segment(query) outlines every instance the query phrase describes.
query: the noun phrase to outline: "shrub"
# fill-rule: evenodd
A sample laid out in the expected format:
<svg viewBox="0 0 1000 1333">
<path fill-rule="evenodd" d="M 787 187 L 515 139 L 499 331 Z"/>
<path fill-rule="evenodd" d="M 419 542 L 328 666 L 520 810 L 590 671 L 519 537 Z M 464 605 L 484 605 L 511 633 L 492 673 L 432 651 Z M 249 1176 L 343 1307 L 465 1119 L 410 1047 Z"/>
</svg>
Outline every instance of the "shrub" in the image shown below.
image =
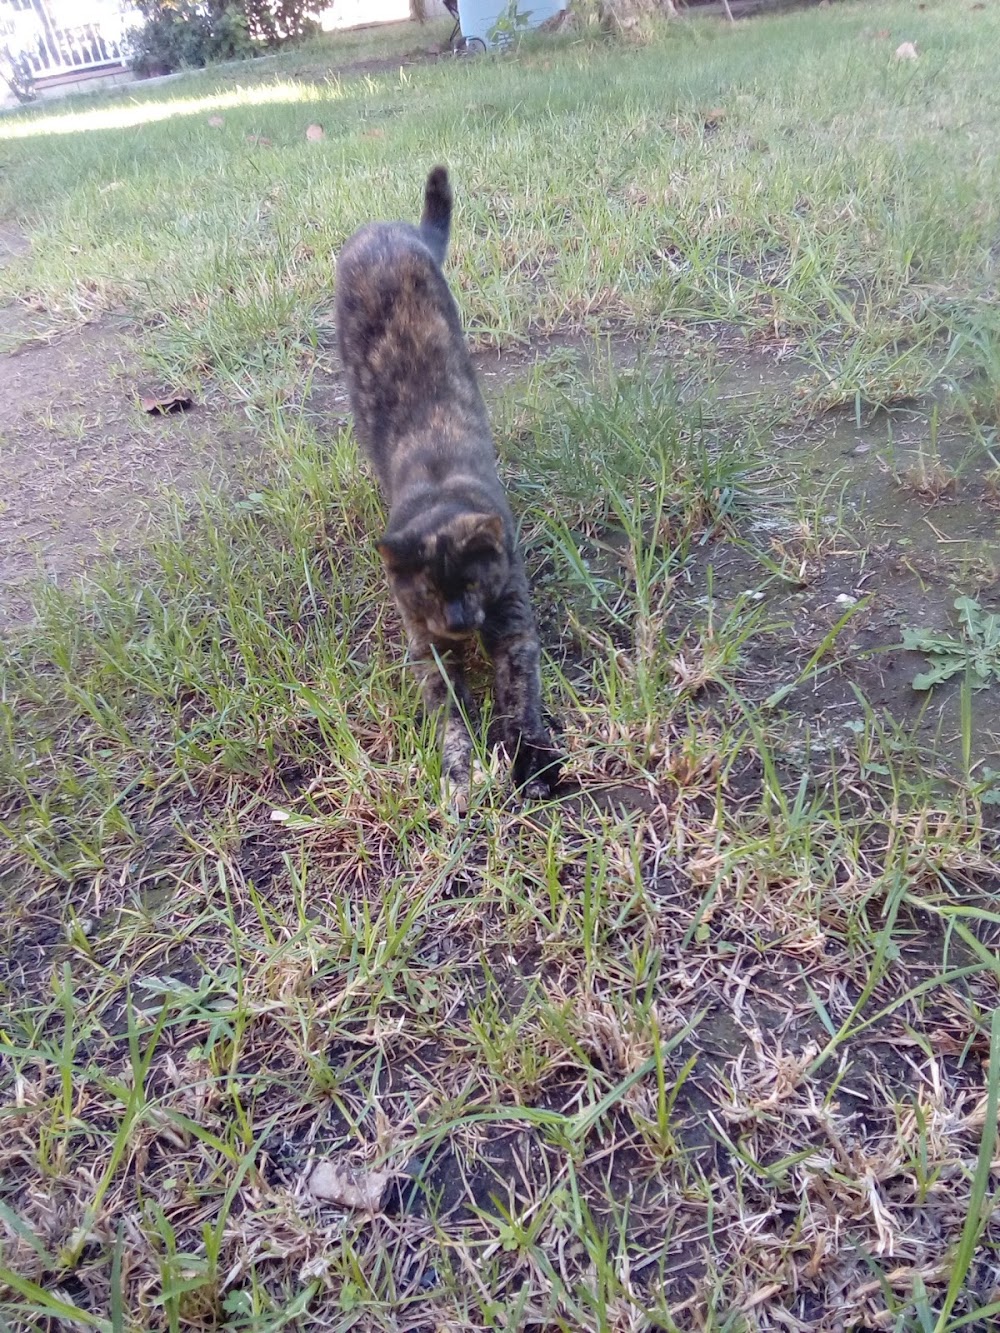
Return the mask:
<svg viewBox="0 0 1000 1333">
<path fill-rule="evenodd" d="M 304 0 L 241 0 L 241 8 L 245 15 L 250 34 L 270 45 L 276 45 L 283 41 L 308 35 L 318 30 L 318 14 L 325 5 Z"/>
<path fill-rule="evenodd" d="M 274 46 L 289 38 L 300 37 L 315 29 L 319 5 L 309 0 L 138 0 L 138 8 L 145 21 L 142 27 L 132 30 L 129 39 L 131 67 L 140 75 L 162 74 L 185 68 L 202 66 L 213 61 L 244 58 L 254 55 L 262 45 Z"/>
<path fill-rule="evenodd" d="M 140 76 L 159 75 L 190 67 L 199 67 L 214 60 L 234 59 L 252 55 L 254 50 L 243 14 L 235 4 L 201 3 L 197 0 L 139 0 L 138 7 L 145 21 L 142 27 L 133 29 L 129 36 L 129 63 Z"/>
</svg>

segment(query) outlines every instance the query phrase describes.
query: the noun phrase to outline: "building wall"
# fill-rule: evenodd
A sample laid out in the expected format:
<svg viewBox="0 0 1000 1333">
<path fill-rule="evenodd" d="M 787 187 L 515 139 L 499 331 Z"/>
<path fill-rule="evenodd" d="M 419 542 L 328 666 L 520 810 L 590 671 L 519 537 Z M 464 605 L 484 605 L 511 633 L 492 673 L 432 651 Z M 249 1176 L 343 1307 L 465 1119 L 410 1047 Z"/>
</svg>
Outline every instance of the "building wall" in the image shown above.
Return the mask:
<svg viewBox="0 0 1000 1333">
<path fill-rule="evenodd" d="M 336 0 L 324 12 L 321 17 L 322 26 L 327 30 L 356 27 L 373 23 L 403 21 L 410 18 L 410 0 Z M 425 13 L 428 18 L 445 16 L 447 12 L 442 0 L 425 0 Z"/>
</svg>

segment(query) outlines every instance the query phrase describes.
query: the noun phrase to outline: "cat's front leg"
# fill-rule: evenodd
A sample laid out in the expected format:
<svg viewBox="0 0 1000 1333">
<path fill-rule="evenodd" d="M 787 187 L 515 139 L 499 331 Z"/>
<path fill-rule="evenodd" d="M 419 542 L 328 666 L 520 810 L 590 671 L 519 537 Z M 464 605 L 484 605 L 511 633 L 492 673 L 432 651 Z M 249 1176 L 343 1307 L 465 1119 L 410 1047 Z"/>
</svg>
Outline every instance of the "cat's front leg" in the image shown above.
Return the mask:
<svg viewBox="0 0 1000 1333">
<path fill-rule="evenodd" d="M 435 640 L 418 630 L 408 631 L 410 649 L 415 669 L 421 682 L 423 705 L 426 715 L 441 718 L 441 770 L 446 800 L 460 813 L 464 814 L 467 808 L 472 764 L 472 741 L 467 720 L 472 721 L 476 715 L 475 704 L 464 677 L 464 645 Z"/>
<path fill-rule="evenodd" d="M 496 726 L 511 759 L 514 785 L 531 800 L 549 795 L 558 783 L 561 769 L 561 757 L 552 740 L 542 714 L 540 666 L 540 645 L 526 587 L 517 589 L 491 614 L 483 633 L 483 643 L 494 663 L 494 698 Z"/>
</svg>

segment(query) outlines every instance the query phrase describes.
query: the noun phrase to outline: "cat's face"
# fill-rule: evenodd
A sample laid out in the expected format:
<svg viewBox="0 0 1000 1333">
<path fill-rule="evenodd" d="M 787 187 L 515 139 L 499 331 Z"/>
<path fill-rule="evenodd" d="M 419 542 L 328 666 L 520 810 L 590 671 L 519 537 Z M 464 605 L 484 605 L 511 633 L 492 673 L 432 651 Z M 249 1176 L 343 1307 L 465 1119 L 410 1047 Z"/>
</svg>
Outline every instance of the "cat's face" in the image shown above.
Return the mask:
<svg viewBox="0 0 1000 1333">
<path fill-rule="evenodd" d="M 504 539 L 503 521 L 499 515 L 466 512 L 450 516 L 445 523 L 431 528 L 413 523 L 401 532 L 388 531 L 379 543 L 394 597 L 406 622 L 423 624 L 434 638 L 463 639 L 474 635 L 483 625 L 488 609 L 507 585 L 510 567 Z"/>
</svg>

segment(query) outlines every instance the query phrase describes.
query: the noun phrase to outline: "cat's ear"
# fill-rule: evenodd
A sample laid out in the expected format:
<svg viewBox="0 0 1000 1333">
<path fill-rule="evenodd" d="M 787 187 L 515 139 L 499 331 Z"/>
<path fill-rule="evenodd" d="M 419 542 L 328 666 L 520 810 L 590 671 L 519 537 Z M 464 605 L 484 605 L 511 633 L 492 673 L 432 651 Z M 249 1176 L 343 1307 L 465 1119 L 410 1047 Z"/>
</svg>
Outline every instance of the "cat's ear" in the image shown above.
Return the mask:
<svg viewBox="0 0 1000 1333">
<path fill-rule="evenodd" d="M 504 528 L 502 516 L 495 513 L 486 514 L 473 512 L 465 512 L 452 519 L 445 530 L 446 534 L 454 549 L 463 552 L 478 550 L 500 553 L 504 548 Z"/>
<path fill-rule="evenodd" d="M 378 541 L 376 545 L 384 565 L 387 570 L 395 572 L 414 565 L 414 552 L 412 539 L 405 535 L 386 532 Z"/>
</svg>

